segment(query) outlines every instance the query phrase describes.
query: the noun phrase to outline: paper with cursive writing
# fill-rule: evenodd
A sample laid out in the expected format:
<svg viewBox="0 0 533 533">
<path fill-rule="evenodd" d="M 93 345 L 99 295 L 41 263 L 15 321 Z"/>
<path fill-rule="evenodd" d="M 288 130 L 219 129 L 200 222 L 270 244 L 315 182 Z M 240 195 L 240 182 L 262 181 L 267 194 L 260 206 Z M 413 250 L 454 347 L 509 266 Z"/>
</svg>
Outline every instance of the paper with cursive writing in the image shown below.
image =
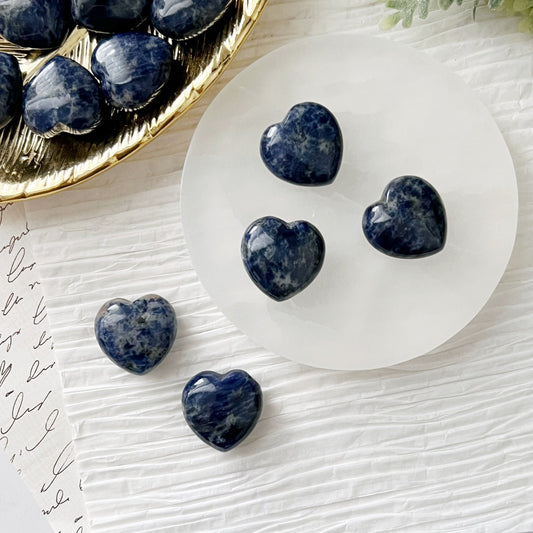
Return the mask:
<svg viewBox="0 0 533 533">
<path fill-rule="evenodd" d="M 34 496 L 40 509 L 57 533 L 88 533 L 88 522 L 69 424 L 64 409 L 61 381 L 53 356 L 53 342 L 47 318 L 46 307 L 39 280 L 38 269 L 29 244 L 29 230 L 22 204 L 0 204 L 0 450 L 4 450 Z"/>
</svg>

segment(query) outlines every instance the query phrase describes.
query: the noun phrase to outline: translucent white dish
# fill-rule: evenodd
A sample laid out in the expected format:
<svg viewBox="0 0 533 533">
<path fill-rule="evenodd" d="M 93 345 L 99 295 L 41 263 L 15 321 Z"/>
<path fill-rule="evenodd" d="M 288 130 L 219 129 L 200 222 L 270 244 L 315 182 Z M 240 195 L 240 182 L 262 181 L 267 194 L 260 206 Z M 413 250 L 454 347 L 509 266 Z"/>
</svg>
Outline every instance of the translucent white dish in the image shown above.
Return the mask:
<svg viewBox="0 0 533 533">
<path fill-rule="evenodd" d="M 186 237 L 195 267 L 205 287 L 223 311 L 238 327 L 264 348 L 304 364 L 331 369 L 360 370 L 392 365 L 428 353 L 462 329 L 481 309 L 497 285 L 510 258 L 516 234 L 518 203 L 516 178 L 509 151 L 491 115 L 459 78 L 424 54 L 394 42 L 350 34 L 333 34 L 292 43 L 260 59 L 235 78 L 215 99 L 197 127 L 185 164 L 182 188 L 182 213 Z M 431 183 L 442 197 L 448 216 L 448 238 L 443 252 L 423 259 L 394 259 L 379 252 L 367 242 L 360 227 L 364 208 L 378 200 L 389 180 L 405 174 L 418 175 Z M 292 185 L 274 177 L 265 167 L 259 155 L 259 140 L 266 127 L 281 120 L 293 104 L 311 100 L 329 107 L 341 125 L 344 141 L 344 156 L 340 171 L 333 185 L 315 188 Z M 239 250 L 243 232 L 252 221 L 268 214 L 289 221 L 304 219 L 315 225 L 326 239 L 326 257 L 321 273 L 307 289 L 284 303 L 271 300 L 252 283 L 243 266 Z"/>
</svg>

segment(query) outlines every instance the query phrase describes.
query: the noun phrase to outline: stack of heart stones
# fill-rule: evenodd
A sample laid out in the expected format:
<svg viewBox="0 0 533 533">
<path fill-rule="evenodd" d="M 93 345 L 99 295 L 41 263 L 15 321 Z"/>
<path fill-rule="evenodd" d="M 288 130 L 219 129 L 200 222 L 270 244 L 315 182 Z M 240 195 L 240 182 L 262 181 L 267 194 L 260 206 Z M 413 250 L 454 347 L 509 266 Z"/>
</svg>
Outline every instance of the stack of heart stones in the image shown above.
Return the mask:
<svg viewBox="0 0 533 533">
<path fill-rule="evenodd" d="M 278 302 L 292 298 L 311 284 L 321 270 L 325 255 L 325 242 L 319 230 L 309 222 L 301 220 L 289 223 L 273 216 L 265 216 L 255 221 L 245 230 L 241 245 L 241 254 L 245 269 L 253 282 L 265 294 Z M 374 248 L 391 257 L 404 259 L 426 257 L 441 251 L 445 245 L 447 226 L 444 205 L 437 191 L 425 180 L 416 176 L 400 176 L 388 184 L 380 200 L 365 210 L 362 226 L 365 237 Z M 294 185 L 305 186 L 320 186 L 332 184 L 340 169 L 343 150 L 343 141 L 340 127 L 332 113 L 322 105 L 305 101 L 292 107 L 282 122 L 274 124 L 263 133 L 260 144 L 260 154 L 269 171 L 279 178 Z"/>
<path fill-rule="evenodd" d="M 75 24 L 97 34 L 115 34 L 101 40 L 92 56 L 90 71 L 73 60 L 58 56 L 48 61 L 22 88 L 22 76 L 18 63 L 13 56 L 0 52 L 0 100 L 1 105 L 0 128 L 5 126 L 22 110 L 22 116 L 29 129 L 38 135 L 48 138 L 63 132 L 80 135 L 91 132 L 103 122 L 105 104 L 124 111 L 134 111 L 145 107 L 153 101 L 169 81 L 174 64 L 172 46 L 165 39 L 138 30 L 150 20 L 155 29 L 171 41 L 183 41 L 201 34 L 223 16 L 233 0 L 128 0 L 3 0 L 0 4 L 0 35 L 8 41 L 26 49 L 52 50 L 58 48 Z"/>
</svg>

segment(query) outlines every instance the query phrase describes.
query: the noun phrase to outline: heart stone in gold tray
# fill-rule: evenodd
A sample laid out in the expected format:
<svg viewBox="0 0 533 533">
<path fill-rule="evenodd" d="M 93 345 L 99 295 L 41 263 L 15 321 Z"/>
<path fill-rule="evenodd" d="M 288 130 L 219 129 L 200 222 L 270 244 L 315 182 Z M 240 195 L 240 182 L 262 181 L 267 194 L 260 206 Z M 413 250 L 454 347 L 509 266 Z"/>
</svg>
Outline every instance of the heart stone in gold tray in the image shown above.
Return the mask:
<svg viewBox="0 0 533 533">
<path fill-rule="evenodd" d="M 168 84 L 153 103 L 138 112 L 126 112 L 106 107 L 104 123 L 90 134 L 79 136 L 62 134 L 50 139 L 44 139 L 32 133 L 17 116 L 7 127 L 0 131 L 0 201 L 8 201 L 45 195 L 81 182 L 116 164 L 146 144 L 186 111 L 219 76 L 251 30 L 267 0 L 234 0 L 221 18 L 205 32 L 188 40 L 179 42 L 171 41 L 177 66 Z M 89 69 L 91 54 L 101 40 L 108 36 L 91 33 L 76 27 L 60 48 L 52 52 L 23 49 L 0 39 L 0 52 L 9 52 L 18 58 L 26 82 L 54 55 L 61 55 L 75 60 Z M 139 30 L 160 35 L 150 25 Z"/>
</svg>

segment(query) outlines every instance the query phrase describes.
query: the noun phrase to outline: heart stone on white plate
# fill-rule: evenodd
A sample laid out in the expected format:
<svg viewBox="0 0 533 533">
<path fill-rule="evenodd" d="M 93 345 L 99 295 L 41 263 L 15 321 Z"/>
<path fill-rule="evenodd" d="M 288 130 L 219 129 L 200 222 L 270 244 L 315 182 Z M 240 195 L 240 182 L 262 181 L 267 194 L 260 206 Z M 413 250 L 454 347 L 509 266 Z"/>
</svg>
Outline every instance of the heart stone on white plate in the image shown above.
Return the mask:
<svg viewBox="0 0 533 533">
<path fill-rule="evenodd" d="M 423 179 L 416 176 L 401 176 L 391 181 L 384 190 L 381 200 L 368 207 L 363 216 L 363 230 L 367 239 L 372 246 L 385 254 L 393 257 L 406 259 L 426 257 L 440 252 L 444 247 L 446 241 L 447 225 L 445 208 L 440 196 L 433 186 Z"/>
<path fill-rule="evenodd" d="M 325 242 L 318 229 L 307 221 L 296 221 L 289 224 L 278 218 L 267 216 L 253 222 L 246 230 L 242 239 L 241 248 L 241 254 L 244 265 L 251 279 L 259 289 L 271 298 L 277 301 L 284 301 L 299 293 L 311 284 L 321 270 L 325 254 Z"/>
</svg>

